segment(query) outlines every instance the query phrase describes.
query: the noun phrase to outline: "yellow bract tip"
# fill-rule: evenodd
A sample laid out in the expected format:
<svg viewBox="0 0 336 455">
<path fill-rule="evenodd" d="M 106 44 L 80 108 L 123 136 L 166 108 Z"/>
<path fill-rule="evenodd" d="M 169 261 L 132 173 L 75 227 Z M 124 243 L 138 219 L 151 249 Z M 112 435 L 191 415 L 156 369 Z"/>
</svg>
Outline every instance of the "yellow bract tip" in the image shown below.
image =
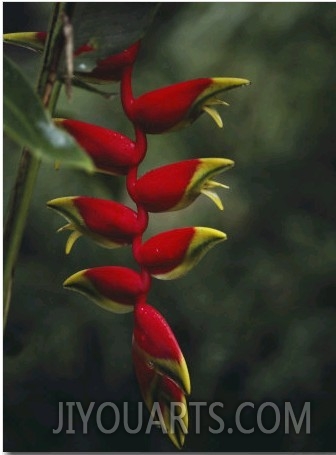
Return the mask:
<svg viewBox="0 0 336 455">
<path fill-rule="evenodd" d="M 196 244 L 201 244 L 204 246 L 226 240 L 227 239 L 227 235 L 223 232 L 216 229 L 205 227 L 195 227 L 195 236 L 192 241 L 193 245 L 195 241 Z"/>
<path fill-rule="evenodd" d="M 38 38 L 38 32 L 20 32 L 16 33 L 8 33 L 3 35 L 4 42 L 11 44 L 31 49 L 37 51 L 42 51 L 44 48 L 44 41 Z"/>
<path fill-rule="evenodd" d="M 56 126 L 62 126 L 62 122 L 63 123 L 65 119 L 63 118 L 54 118 L 52 119 Z"/>
<path fill-rule="evenodd" d="M 221 77 L 214 77 L 216 78 L 212 78 L 212 82 L 211 87 L 217 91 L 223 91 L 246 85 L 250 85 L 252 83 L 248 80 L 243 78 Z"/>
<path fill-rule="evenodd" d="M 66 197 L 56 198 L 51 200 L 47 202 L 47 206 L 50 208 L 63 212 L 67 209 L 73 209 L 73 199 L 75 199 L 75 197 L 71 196 L 70 197 Z"/>
<path fill-rule="evenodd" d="M 63 287 L 77 290 L 78 287 L 82 287 L 86 285 L 87 285 L 87 280 L 85 277 L 85 273 L 87 269 L 77 272 L 66 279 L 63 284 Z"/>
</svg>

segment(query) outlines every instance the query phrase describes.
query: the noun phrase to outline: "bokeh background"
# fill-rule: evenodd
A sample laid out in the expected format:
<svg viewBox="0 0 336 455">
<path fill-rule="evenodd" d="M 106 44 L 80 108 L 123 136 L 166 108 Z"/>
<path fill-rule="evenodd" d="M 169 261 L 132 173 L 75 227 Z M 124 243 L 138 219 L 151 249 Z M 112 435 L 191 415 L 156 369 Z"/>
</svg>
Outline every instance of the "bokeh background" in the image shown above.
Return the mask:
<svg viewBox="0 0 336 455">
<path fill-rule="evenodd" d="M 194 125 L 182 131 L 149 138 L 149 152 L 140 172 L 171 162 L 194 157 L 226 157 L 234 159 L 237 165 L 219 180 L 231 186 L 229 191 L 223 190 L 224 212 L 218 211 L 210 200 L 201 197 L 187 210 L 152 216 L 146 236 L 174 227 L 194 225 L 215 227 L 228 233 L 228 241 L 212 250 L 192 272 L 178 281 L 154 281 L 149 301 L 162 312 L 175 332 L 188 363 L 192 380 L 192 401 L 223 402 L 224 409 L 215 409 L 228 426 L 234 426 L 234 412 L 241 402 L 252 401 L 256 409 L 246 410 L 242 423 L 247 428 L 256 426 L 257 407 L 268 400 L 280 406 L 281 426 L 274 434 L 266 435 L 256 429 L 253 434 L 211 434 L 207 429 L 218 425 L 204 410 L 201 414 L 201 434 L 195 434 L 195 415 L 191 409 L 191 430 L 185 444 L 185 451 L 318 451 L 335 451 L 336 407 L 336 245 L 335 222 L 336 181 L 335 176 L 336 140 L 336 6 L 332 3 L 163 3 L 143 42 L 134 77 L 135 94 L 182 80 L 206 76 L 247 77 L 254 85 L 228 93 L 224 98 L 232 105 L 221 109 L 225 129 L 218 129 L 209 116 L 202 116 Z M 45 205 L 52 198 L 79 194 L 114 199 L 131 205 L 122 178 L 94 176 L 63 168 L 57 172 L 49 165 L 42 164 L 22 244 L 4 345 L 4 450 L 10 451 L 173 451 L 173 444 L 157 430 L 132 436 L 121 430 L 108 436 L 101 433 L 92 417 L 87 435 L 82 434 L 80 417 L 75 413 L 75 434 L 51 434 L 58 421 L 58 402 L 80 401 L 85 410 L 90 402 L 129 402 L 134 420 L 140 396 L 131 363 L 132 315 L 116 315 L 105 312 L 78 294 L 62 290 L 63 279 L 83 268 L 114 264 L 134 266 L 129 249 L 105 250 L 85 239 L 79 239 L 68 258 L 64 253 L 66 233 L 54 233 L 63 221 Z M 132 129 L 124 115 L 118 97 L 110 101 L 75 88 L 71 103 L 62 94 L 57 114 L 95 123 L 132 135 Z M 4 3 L 4 32 L 47 29 L 52 3 Z M 311 402 L 311 434 L 284 433 L 284 402 L 290 402 L 298 418 L 305 402 Z M 18 147 L 4 137 L 4 204 L 6 208 L 20 155 Z M 34 84 L 41 61 L 38 54 L 5 46 L 4 52 L 19 64 Z M 274 423 L 274 412 L 264 412 L 263 424 L 270 429 Z M 106 411 L 106 428 L 114 418 Z"/>
</svg>

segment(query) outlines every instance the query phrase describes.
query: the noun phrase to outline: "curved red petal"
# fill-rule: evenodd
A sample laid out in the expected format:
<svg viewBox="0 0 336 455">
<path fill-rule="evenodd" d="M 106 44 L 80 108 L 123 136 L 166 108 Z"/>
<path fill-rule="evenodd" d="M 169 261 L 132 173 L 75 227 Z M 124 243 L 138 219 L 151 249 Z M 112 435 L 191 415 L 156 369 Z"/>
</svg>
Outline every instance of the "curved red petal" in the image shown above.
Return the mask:
<svg viewBox="0 0 336 455">
<path fill-rule="evenodd" d="M 167 211 L 174 208 L 181 201 L 192 178 L 196 170 L 200 163 L 200 159 L 192 159 L 164 166 L 153 170 L 147 173 L 139 179 L 136 183 L 134 190 L 136 199 L 148 212 L 160 212 Z"/>
<path fill-rule="evenodd" d="M 144 291 L 141 276 L 133 270 L 124 267 L 112 266 L 104 266 L 95 268 L 87 269 L 84 274 L 90 281 L 99 293 L 108 298 L 127 305 L 134 305 L 139 295 L 141 295 Z"/>
<path fill-rule="evenodd" d="M 195 228 L 191 227 L 186 227 L 161 233 L 147 240 L 140 248 L 139 259 L 142 265 L 148 270 L 150 274 L 157 275 L 163 274 L 169 272 L 182 263 L 195 232 Z"/>
<path fill-rule="evenodd" d="M 115 131 L 85 122 L 69 119 L 55 121 L 60 123 L 76 140 L 86 151 L 93 161 L 98 170 L 115 174 L 126 175 L 130 167 L 138 164 L 139 159 L 136 155 L 136 150 L 135 143 L 127 137 Z"/>
<path fill-rule="evenodd" d="M 117 243 L 131 243 L 139 228 L 138 224 L 137 213 L 131 209 L 123 205 L 113 201 L 90 197 L 80 196 L 73 199 L 73 203 L 78 210 L 85 223 L 86 228 L 87 228 L 94 233 L 106 238 Z"/>
<path fill-rule="evenodd" d="M 179 83 L 153 91 L 146 93 L 135 100 L 132 113 L 132 121 L 139 125 L 147 133 L 161 133 L 172 129 L 178 124 L 187 118 L 188 112 L 199 95 L 212 83 L 212 79 L 208 78 L 202 78 Z"/>
<path fill-rule="evenodd" d="M 80 55 L 86 53 L 91 52 L 96 49 L 95 48 L 94 46 L 88 43 L 81 46 L 74 51 L 74 57 L 76 57 Z"/>
<path fill-rule="evenodd" d="M 172 359 L 179 361 L 183 356 L 177 341 L 165 318 L 153 307 L 145 303 L 138 303 L 134 310 L 135 325 L 134 328 L 134 340 L 138 347 L 151 356 L 163 359 Z"/>
<path fill-rule="evenodd" d="M 137 56 L 140 46 L 140 40 L 132 45 L 128 48 L 119 53 L 97 61 L 97 65 L 87 76 L 91 77 L 95 79 L 99 79 L 107 81 L 118 81 L 121 79 L 123 71 L 125 68 L 133 64 Z"/>
</svg>

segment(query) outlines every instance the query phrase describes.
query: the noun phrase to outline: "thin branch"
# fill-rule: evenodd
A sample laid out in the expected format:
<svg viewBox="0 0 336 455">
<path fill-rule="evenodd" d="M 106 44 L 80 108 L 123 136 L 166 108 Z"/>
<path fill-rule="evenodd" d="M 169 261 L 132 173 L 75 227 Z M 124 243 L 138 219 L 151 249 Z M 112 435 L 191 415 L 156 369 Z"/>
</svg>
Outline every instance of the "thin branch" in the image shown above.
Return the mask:
<svg viewBox="0 0 336 455">
<path fill-rule="evenodd" d="M 23 149 L 15 183 L 12 192 L 4 232 L 4 271 L 3 286 L 4 296 L 3 300 L 4 304 L 4 311 L 3 322 L 5 329 L 10 305 L 12 287 L 15 269 L 30 204 L 40 164 L 40 160 L 33 156 L 27 149 Z M 43 63 L 38 80 L 37 91 L 41 98 L 44 106 L 53 113 L 56 105 L 61 85 L 57 81 L 57 74 L 61 61 L 64 45 L 63 23 L 62 18 L 65 14 L 68 18 L 71 18 L 74 10 L 74 3 L 56 3 L 54 7 L 45 50 L 44 53 Z"/>
</svg>

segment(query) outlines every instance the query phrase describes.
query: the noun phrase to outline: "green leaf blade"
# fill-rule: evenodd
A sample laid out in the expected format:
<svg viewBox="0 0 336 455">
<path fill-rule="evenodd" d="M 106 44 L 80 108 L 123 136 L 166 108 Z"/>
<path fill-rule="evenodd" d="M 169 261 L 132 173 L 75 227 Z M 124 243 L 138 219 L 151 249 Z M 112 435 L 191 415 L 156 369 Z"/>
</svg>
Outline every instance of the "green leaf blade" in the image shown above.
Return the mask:
<svg viewBox="0 0 336 455">
<path fill-rule="evenodd" d="M 21 72 L 19 68 L 12 62 L 8 58 L 4 57 L 3 73 L 4 81 L 4 131 L 17 143 L 28 148 L 31 153 L 41 160 L 50 162 L 59 161 L 65 166 L 74 167 L 88 171 L 93 171 L 94 167 L 92 161 L 82 148 L 77 144 L 71 136 L 64 131 L 54 125 L 50 116 L 43 106 L 41 101 Z"/>
</svg>

